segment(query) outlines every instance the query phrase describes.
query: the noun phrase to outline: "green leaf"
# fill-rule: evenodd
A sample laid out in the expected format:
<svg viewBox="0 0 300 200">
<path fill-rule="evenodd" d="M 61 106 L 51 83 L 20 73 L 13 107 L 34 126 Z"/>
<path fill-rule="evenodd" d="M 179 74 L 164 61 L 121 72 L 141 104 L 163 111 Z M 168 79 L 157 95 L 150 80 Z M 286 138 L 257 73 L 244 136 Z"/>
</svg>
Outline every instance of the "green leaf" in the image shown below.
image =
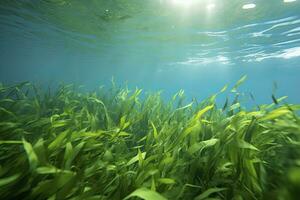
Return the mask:
<svg viewBox="0 0 300 200">
<path fill-rule="evenodd" d="M 154 191 L 150 190 L 146 188 L 140 188 L 136 190 L 126 197 L 125 198 L 124 200 L 125 200 L 129 199 L 133 197 L 137 197 L 141 198 L 145 200 L 167 200 L 167 199 L 158 193 Z"/>
<path fill-rule="evenodd" d="M 212 194 L 220 192 L 226 190 L 226 188 L 220 188 L 214 187 L 216 188 L 212 188 L 208 189 L 202 193 L 198 196 L 193 199 L 195 200 L 202 200 L 207 198 Z"/>
<path fill-rule="evenodd" d="M 243 140 L 238 140 L 238 144 L 239 148 L 247 149 L 256 150 L 254 151 L 259 151 L 259 149 L 258 149 L 254 146 L 251 144 Z"/>
<path fill-rule="evenodd" d="M 60 148 L 69 131 L 70 130 L 67 130 L 61 133 L 49 144 L 48 149 L 51 151 L 56 150 L 54 149 Z"/>
<path fill-rule="evenodd" d="M 147 152 L 142 153 L 139 151 L 137 155 L 130 160 L 127 164 L 127 166 L 128 166 L 134 163 L 139 161 L 139 159 L 142 159 L 140 158 L 145 159 L 146 153 Z"/>
<path fill-rule="evenodd" d="M 221 93 L 225 92 L 228 87 L 227 83 L 221 90 L 220 93 Z"/>
<path fill-rule="evenodd" d="M 143 162 L 145 158 L 146 153 L 142 153 L 139 148 L 138 150 L 138 156 L 139 166 L 142 166 Z"/>
<path fill-rule="evenodd" d="M 69 169 L 70 163 L 71 157 L 72 159 L 73 151 L 73 147 L 71 143 L 69 142 L 66 144 L 64 156 L 65 168 L 68 169 Z"/>
<path fill-rule="evenodd" d="M 21 174 L 19 173 L 8 177 L 2 178 L 0 180 L 0 187 L 2 187 L 8 184 L 12 183 L 17 180 L 20 176 Z"/>
<path fill-rule="evenodd" d="M 236 103 L 232 105 L 231 105 L 229 109 L 230 110 L 234 110 L 238 108 L 240 108 L 240 103 Z"/>
<path fill-rule="evenodd" d="M 277 118 L 291 113 L 291 111 L 284 107 L 283 107 L 276 109 L 267 114 L 259 120 L 263 121 L 275 119 Z"/>
<path fill-rule="evenodd" d="M 71 167 L 71 165 L 73 161 L 80 152 L 84 146 L 85 144 L 85 142 L 80 142 L 79 144 L 74 147 L 72 153 L 71 151 L 69 155 L 68 153 L 68 157 L 66 161 L 65 159 L 65 165 L 66 169 L 70 169 Z M 70 148 L 71 146 L 68 145 L 66 148 Z"/>
<path fill-rule="evenodd" d="M 198 112 L 195 116 L 196 117 L 194 118 L 199 120 L 203 115 L 214 107 L 214 105 L 210 105 L 206 107 L 199 111 Z"/>
<path fill-rule="evenodd" d="M 127 121 L 126 123 L 127 117 L 127 115 L 125 115 L 121 117 L 120 121 L 120 125 L 119 126 L 121 130 L 123 130 L 127 128 L 131 123 Z"/>
<path fill-rule="evenodd" d="M 192 107 L 193 103 L 192 101 L 191 103 L 190 103 L 187 105 L 176 109 L 175 111 L 183 110 L 187 108 Z"/>
<path fill-rule="evenodd" d="M 39 174 L 49 174 L 64 173 L 68 173 L 73 174 L 73 172 L 72 171 L 64 170 L 59 169 L 53 166 L 49 165 L 50 166 L 46 166 L 38 167 L 36 170 L 36 172 Z"/>
<path fill-rule="evenodd" d="M 47 157 L 46 150 L 44 146 L 44 142 L 43 138 L 41 138 L 34 144 L 33 148 L 38 158 L 40 164 L 42 165 L 47 163 Z"/>
<path fill-rule="evenodd" d="M 237 83 L 236 83 L 231 91 L 232 92 L 236 92 L 236 89 L 247 79 L 247 75 L 245 75 L 241 77 L 242 78 L 238 80 Z"/>
<path fill-rule="evenodd" d="M 213 146 L 220 140 L 218 139 L 213 138 L 213 139 L 208 140 L 199 142 L 200 143 L 196 143 L 190 147 L 188 151 L 189 151 L 189 153 L 193 154 L 198 151 L 200 151 L 200 154 L 202 150 L 208 147 Z"/>
<path fill-rule="evenodd" d="M 26 152 L 29 162 L 31 170 L 33 170 L 37 167 L 38 163 L 38 158 L 36 154 L 33 149 L 32 145 L 29 143 L 23 138 L 23 146 Z"/>
<path fill-rule="evenodd" d="M 122 136 L 123 137 L 124 136 L 125 137 L 133 135 L 124 131 L 121 131 L 118 135 L 118 136 Z"/>
<path fill-rule="evenodd" d="M 170 184 L 174 184 L 177 182 L 173 179 L 169 178 L 159 178 L 158 181 L 159 182 L 163 184 L 172 185 Z"/>
<path fill-rule="evenodd" d="M 153 129 L 153 135 L 156 141 L 158 138 L 158 133 L 156 128 L 152 121 L 151 120 L 151 124 Z"/>
<path fill-rule="evenodd" d="M 23 144 L 23 141 L 19 141 L 9 140 L 2 140 L 1 142 L 0 140 L 0 145 L 3 144 Z"/>
</svg>

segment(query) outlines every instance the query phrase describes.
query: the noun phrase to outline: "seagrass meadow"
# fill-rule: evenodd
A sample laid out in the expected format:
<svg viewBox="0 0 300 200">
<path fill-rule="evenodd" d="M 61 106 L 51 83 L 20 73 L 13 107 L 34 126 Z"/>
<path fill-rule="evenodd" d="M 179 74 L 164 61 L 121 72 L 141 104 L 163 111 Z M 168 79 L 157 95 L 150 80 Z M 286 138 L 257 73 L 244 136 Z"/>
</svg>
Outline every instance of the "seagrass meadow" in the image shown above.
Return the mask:
<svg viewBox="0 0 300 200">
<path fill-rule="evenodd" d="M 300 0 L 0 0 L 0 200 L 300 200 Z"/>
<path fill-rule="evenodd" d="M 300 105 L 287 104 L 285 97 L 278 98 L 273 97 L 273 103 L 268 105 L 259 105 L 252 109 L 245 109 L 239 102 L 239 98 L 242 94 L 238 92 L 238 87 L 246 77 L 242 77 L 233 88 L 224 87 L 220 92 L 198 103 L 194 98 L 190 103 L 185 100 L 183 91 L 179 91 L 169 101 L 165 101 L 159 92 L 141 96 L 142 89 L 130 90 L 126 87 L 120 87 L 113 83 L 111 87 L 106 89 L 102 87 L 92 92 L 82 92 L 74 85 L 62 85 L 54 90 L 40 90 L 33 84 L 27 82 L 16 85 L 0 85 L 0 199 L 68 199 L 72 200 L 87 199 L 113 200 L 124 199 L 164 200 L 169 199 L 192 199 L 196 200 L 209 199 L 298 199 L 300 186 L 300 121 L 298 113 Z M 216 98 L 221 93 L 229 91 L 233 95 L 221 106 L 216 103 Z"/>
</svg>

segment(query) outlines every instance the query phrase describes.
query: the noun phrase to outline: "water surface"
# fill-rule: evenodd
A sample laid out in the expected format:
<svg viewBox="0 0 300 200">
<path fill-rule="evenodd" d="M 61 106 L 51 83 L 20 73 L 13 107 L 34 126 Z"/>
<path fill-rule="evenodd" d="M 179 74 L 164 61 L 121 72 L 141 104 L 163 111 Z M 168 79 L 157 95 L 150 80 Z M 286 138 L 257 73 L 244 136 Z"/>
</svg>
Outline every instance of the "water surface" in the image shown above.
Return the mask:
<svg viewBox="0 0 300 200">
<path fill-rule="evenodd" d="M 258 1 L 192 0 L 110 0 L 26 0 L 22 1 L 12 0 L 2 0 L 0 4 L 0 81 L 9 83 L 27 80 L 53 85 L 59 82 L 82 84 L 89 88 L 94 88 L 101 84 L 107 84 L 112 76 L 120 83 L 128 82 L 129 86 L 133 87 L 138 86 L 146 90 L 163 90 L 166 97 L 183 88 L 189 97 L 204 98 L 218 91 L 227 83 L 233 84 L 244 74 L 248 74 L 248 80 L 240 89 L 247 93 L 251 92 L 255 96 L 257 103 L 270 103 L 274 82 L 278 84 L 277 96 L 287 95 L 290 103 L 299 103 L 300 69 L 300 1 L 286 2 L 279 0 Z M 251 9 L 242 9 L 248 4 L 256 5 Z"/>
</svg>

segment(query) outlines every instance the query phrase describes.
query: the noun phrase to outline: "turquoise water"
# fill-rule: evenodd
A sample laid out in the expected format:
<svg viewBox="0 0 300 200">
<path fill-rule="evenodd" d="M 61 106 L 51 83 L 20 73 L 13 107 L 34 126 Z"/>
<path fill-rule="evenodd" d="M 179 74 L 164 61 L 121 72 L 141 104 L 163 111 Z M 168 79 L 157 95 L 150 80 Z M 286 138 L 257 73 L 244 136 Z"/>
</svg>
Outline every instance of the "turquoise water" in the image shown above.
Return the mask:
<svg viewBox="0 0 300 200">
<path fill-rule="evenodd" d="M 271 95 L 274 90 L 274 81 L 277 85 L 276 96 L 287 95 L 289 103 L 300 103 L 299 91 L 300 83 L 300 1 L 266 0 L 249 1 L 201 0 L 109 0 L 26 0 L 22 1 L 12 0 L 1 0 L 0 5 L 0 82 L 13 83 L 23 81 L 30 81 L 46 84 L 54 85 L 60 82 L 80 84 L 84 85 L 88 88 L 94 88 L 102 84 L 108 84 L 112 77 L 119 83 L 127 82 L 131 88 L 137 86 L 146 90 L 163 90 L 166 98 L 180 89 L 184 89 L 188 97 L 204 98 L 218 91 L 226 84 L 234 84 L 241 76 L 246 74 L 248 78 L 241 88 L 246 94 L 252 93 L 258 103 L 272 103 Z"/>
</svg>

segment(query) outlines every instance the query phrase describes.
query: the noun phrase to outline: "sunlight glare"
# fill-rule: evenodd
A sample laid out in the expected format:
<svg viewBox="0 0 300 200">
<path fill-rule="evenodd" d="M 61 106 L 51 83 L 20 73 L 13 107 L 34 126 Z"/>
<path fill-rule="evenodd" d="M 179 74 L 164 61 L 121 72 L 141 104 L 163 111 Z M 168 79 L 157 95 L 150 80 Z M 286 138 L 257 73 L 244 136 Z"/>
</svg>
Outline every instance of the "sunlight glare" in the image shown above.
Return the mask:
<svg viewBox="0 0 300 200">
<path fill-rule="evenodd" d="M 172 2 L 174 5 L 178 5 L 186 7 L 189 7 L 196 1 L 192 0 L 172 0 Z"/>
<path fill-rule="evenodd" d="M 205 7 L 209 10 L 211 10 L 215 8 L 215 4 L 211 3 L 209 4 Z"/>
<path fill-rule="evenodd" d="M 241 8 L 246 9 L 252 9 L 256 7 L 256 5 L 252 3 L 248 4 L 243 5 L 243 7 Z"/>
</svg>

